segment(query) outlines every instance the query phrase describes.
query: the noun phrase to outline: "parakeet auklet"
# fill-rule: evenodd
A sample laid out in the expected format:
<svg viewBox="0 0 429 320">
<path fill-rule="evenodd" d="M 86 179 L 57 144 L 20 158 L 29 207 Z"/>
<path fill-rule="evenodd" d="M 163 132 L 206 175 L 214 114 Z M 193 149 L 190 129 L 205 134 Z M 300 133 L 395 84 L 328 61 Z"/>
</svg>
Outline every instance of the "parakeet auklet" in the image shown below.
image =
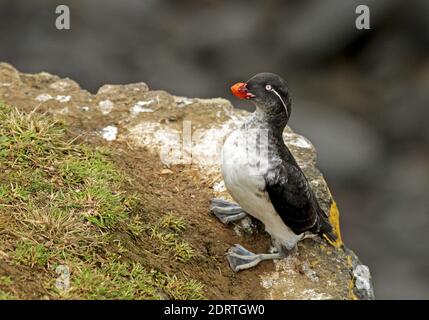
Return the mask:
<svg viewBox="0 0 429 320">
<path fill-rule="evenodd" d="M 248 99 L 256 105 L 256 111 L 249 116 L 241 127 L 230 134 L 224 144 L 222 152 L 222 173 L 226 188 L 238 205 L 221 199 L 213 199 L 211 208 L 214 213 L 224 224 L 241 219 L 248 214 L 261 221 L 272 238 L 276 249 L 276 253 L 254 254 L 238 244 L 230 248 L 227 254 L 228 261 L 234 272 L 253 267 L 263 260 L 279 259 L 285 257 L 286 253 L 294 249 L 300 240 L 317 235 L 325 236 L 332 241 L 336 239 L 326 214 L 320 207 L 307 179 L 283 140 L 283 132 L 291 114 L 291 101 L 285 81 L 274 73 L 259 73 L 244 83 L 237 83 L 231 87 L 232 94 L 241 99 Z"/>
</svg>

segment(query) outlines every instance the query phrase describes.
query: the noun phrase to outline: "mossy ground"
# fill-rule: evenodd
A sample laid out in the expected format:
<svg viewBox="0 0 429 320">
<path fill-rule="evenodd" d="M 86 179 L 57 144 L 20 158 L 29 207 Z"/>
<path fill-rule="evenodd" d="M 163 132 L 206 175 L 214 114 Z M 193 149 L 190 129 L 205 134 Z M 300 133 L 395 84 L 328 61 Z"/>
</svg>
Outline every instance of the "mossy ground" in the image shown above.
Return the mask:
<svg viewBox="0 0 429 320">
<path fill-rule="evenodd" d="M 195 249 L 181 236 L 187 227 L 186 221 L 173 213 L 152 215 L 145 208 L 145 198 L 133 188 L 132 179 L 115 164 L 110 153 L 102 148 L 69 139 L 64 125 L 53 121 L 43 115 L 22 113 L 1 103 L 0 113 L 0 299 L 48 298 L 101 299 L 203 299 L 203 285 L 189 275 L 161 270 L 144 259 L 130 259 L 129 251 L 137 251 L 133 246 L 134 242 L 148 243 L 162 251 L 171 260 L 179 264 L 188 264 L 195 256 Z M 65 269 L 71 274 L 69 286 L 66 274 Z"/>
</svg>

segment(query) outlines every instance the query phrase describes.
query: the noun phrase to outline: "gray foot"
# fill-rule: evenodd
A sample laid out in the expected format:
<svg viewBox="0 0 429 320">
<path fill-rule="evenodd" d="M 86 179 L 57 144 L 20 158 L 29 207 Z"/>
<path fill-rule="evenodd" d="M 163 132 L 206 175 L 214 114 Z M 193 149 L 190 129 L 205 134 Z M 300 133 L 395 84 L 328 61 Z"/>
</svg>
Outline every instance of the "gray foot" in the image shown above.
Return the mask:
<svg viewBox="0 0 429 320">
<path fill-rule="evenodd" d="M 228 201 L 222 199 L 216 198 L 211 199 L 211 210 L 214 214 L 222 223 L 227 224 L 236 221 L 240 220 L 247 216 L 247 213 L 238 205 Z"/>
<path fill-rule="evenodd" d="M 285 254 L 282 252 L 277 253 L 261 254 L 255 254 L 249 251 L 237 243 L 236 245 L 232 247 L 228 250 L 227 257 L 229 263 L 232 269 L 236 272 L 254 267 L 262 261 L 267 260 L 271 260 L 284 258 Z"/>
</svg>

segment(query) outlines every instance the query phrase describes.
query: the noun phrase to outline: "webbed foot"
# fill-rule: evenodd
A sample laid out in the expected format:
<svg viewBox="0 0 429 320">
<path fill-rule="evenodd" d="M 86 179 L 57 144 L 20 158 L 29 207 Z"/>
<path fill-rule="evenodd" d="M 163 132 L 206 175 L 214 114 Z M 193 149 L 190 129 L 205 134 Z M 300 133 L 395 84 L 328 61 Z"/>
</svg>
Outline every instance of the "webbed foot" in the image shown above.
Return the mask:
<svg viewBox="0 0 429 320">
<path fill-rule="evenodd" d="M 262 261 L 267 260 L 281 259 L 286 255 L 282 252 L 276 253 L 260 254 L 256 254 L 249 251 L 237 243 L 236 245 L 232 247 L 228 250 L 227 257 L 229 263 L 234 272 L 251 268 L 257 265 Z"/>
<path fill-rule="evenodd" d="M 234 203 L 218 198 L 213 198 L 211 201 L 211 210 L 214 214 L 222 223 L 227 224 L 236 221 L 240 220 L 247 216 L 247 213 L 238 205 Z"/>
</svg>

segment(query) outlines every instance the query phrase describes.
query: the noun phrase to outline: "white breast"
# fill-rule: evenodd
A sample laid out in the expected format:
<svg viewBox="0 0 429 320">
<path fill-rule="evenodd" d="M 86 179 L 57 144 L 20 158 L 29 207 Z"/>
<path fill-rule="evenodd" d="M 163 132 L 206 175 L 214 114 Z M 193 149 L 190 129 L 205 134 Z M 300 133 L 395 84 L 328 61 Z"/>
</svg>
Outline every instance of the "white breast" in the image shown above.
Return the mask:
<svg viewBox="0 0 429 320">
<path fill-rule="evenodd" d="M 222 173 L 226 187 L 234 199 L 246 212 L 264 223 L 267 232 L 275 239 L 279 241 L 288 249 L 292 249 L 301 237 L 292 232 L 284 223 L 275 210 L 265 190 L 265 182 L 264 175 L 267 169 L 264 165 L 258 166 L 262 163 L 265 163 L 267 155 L 263 152 L 258 152 L 252 146 L 252 142 L 247 141 L 255 138 L 248 131 L 243 128 L 235 131 L 228 137 L 223 147 L 222 154 Z"/>
</svg>

